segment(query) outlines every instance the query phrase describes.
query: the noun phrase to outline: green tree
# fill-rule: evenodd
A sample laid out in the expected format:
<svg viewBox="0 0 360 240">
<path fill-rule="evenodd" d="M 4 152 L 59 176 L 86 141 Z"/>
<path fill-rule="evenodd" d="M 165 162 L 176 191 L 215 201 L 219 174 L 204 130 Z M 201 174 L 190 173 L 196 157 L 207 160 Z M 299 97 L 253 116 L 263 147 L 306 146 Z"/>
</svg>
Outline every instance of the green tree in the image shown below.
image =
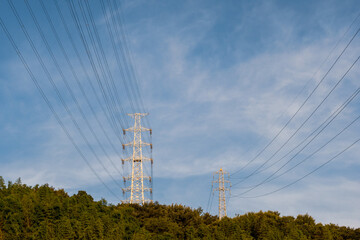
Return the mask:
<svg viewBox="0 0 360 240">
<path fill-rule="evenodd" d="M 290 216 L 282 216 L 277 212 L 270 211 L 254 213 L 252 212 L 232 218 L 225 217 L 221 221 L 215 216 L 203 212 L 202 208 L 194 209 L 178 204 L 162 205 L 157 202 L 143 205 L 129 204 L 120 204 L 116 205 L 108 204 L 104 198 L 97 202 L 83 190 L 70 197 L 63 189 L 57 190 L 47 185 L 30 187 L 21 183 L 21 179 L 16 180 L 13 184 L 10 180 L 6 186 L 4 179 L 0 176 L 0 239 L 110 239 L 232 239 L 275 239 L 295 240 L 318 239 L 332 239 L 336 240 L 355 239 L 360 239 L 360 230 L 347 227 L 342 227 L 332 224 L 324 225 L 320 223 L 316 224 L 314 219 L 308 215 L 300 215 L 295 218 Z"/>
</svg>

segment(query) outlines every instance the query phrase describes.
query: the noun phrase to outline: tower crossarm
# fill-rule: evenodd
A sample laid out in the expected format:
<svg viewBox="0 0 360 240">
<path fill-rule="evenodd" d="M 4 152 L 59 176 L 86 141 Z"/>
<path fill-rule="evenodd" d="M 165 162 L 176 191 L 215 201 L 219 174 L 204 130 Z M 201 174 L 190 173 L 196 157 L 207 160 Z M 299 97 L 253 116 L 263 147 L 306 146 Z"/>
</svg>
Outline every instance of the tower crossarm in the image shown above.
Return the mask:
<svg viewBox="0 0 360 240">
<path fill-rule="evenodd" d="M 131 200 L 129 199 L 125 200 L 120 201 L 125 204 L 127 204 L 131 203 Z M 144 203 L 151 203 L 154 202 L 150 199 L 146 199 L 145 198 Z"/>
<path fill-rule="evenodd" d="M 153 159 L 151 158 L 146 157 L 142 157 L 142 160 L 145 161 L 151 161 L 149 162 L 153 163 Z"/>
<path fill-rule="evenodd" d="M 228 191 L 230 191 L 230 188 L 215 188 L 214 187 L 213 192 L 221 190 Z"/>
<path fill-rule="evenodd" d="M 229 183 L 231 182 L 227 180 L 223 180 L 221 181 L 220 182 Z M 220 180 L 214 180 L 213 183 L 219 183 L 219 181 Z"/>
<path fill-rule="evenodd" d="M 123 162 L 132 161 L 133 158 L 131 157 L 127 157 L 129 158 L 121 159 L 122 163 L 123 164 L 125 163 Z"/>
<path fill-rule="evenodd" d="M 123 177 L 123 179 L 124 183 L 125 182 L 129 180 L 132 180 L 132 177 L 130 176 L 127 176 Z M 150 182 L 152 180 L 151 176 L 144 176 L 141 178 L 149 180 Z"/>
<path fill-rule="evenodd" d="M 128 142 L 130 143 L 121 144 L 124 146 L 133 146 L 135 144 L 132 142 Z"/>
<path fill-rule="evenodd" d="M 148 131 L 150 132 L 150 135 L 152 135 L 152 129 L 147 128 L 143 127 L 141 127 L 141 131 L 143 132 Z"/>
<path fill-rule="evenodd" d="M 123 181 L 126 182 L 127 180 L 131 180 L 131 176 L 125 176 L 127 177 L 123 177 Z"/>
<path fill-rule="evenodd" d="M 127 157 L 129 158 L 121 159 L 123 165 L 126 161 L 127 162 L 131 161 L 136 160 L 134 161 L 138 160 L 138 161 L 141 159 L 133 159 L 133 157 Z M 142 159 L 140 160 L 145 161 L 151 161 L 149 162 L 153 163 L 153 159 L 152 158 L 142 157 Z"/>
<path fill-rule="evenodd" d="M 151 136 L 152 134 L 152 129 L 143 127 L 139 127 L 135 128 L 133 127 L 129 127 L 131 128 L 123 129 L 123 135 L 126 135 L 126 132 L 144 132 L 149 131 Z"/>
<path fill-rule="evenodd" d="M 131 187 L 125 187 L 127 188 L 122 188 L 123 193 L 127 192 L 131 192 Z"/>
<path fill-rule="evenodd" d="M 127 129 L 123 129 L 123 135 L 125 135 L 127 131 L 129 131 L 133 132 L 135 130 L 133 129 L 135 128 L 131 127 Z"/>
<path fill-rule="evenodd" d="M 144 188 L 144 191 L 152 192 L 152 188 L 145 188 L 144 186 L 143 190 Z"/>
<path fill-rule="evenodd" d="M 124 188 L 122 189 L 123 193 L 127 192 L 131 192 L 131 187 L 126 187 L 128 188 Z M 145 191 L 152 192 L 152 188 L 150 188 L 144 187 L 143 190 Z"/>
<path fill-rule="evenodd" d="M 141 142 L 140 145 L 143 146 L 150 146 L 152 149 L 152 144 L 151 143 Z"/>
<path fill-rule="evenodd" d="M 124 150 L 126 148 L 124 147 L 130 146 L 135 147 L 133 146 L 141 147 L 146 146 L 150 146 L 151 150 L 152 148 L 152 144 L 150 143 L 142 142 L 142 141 L 139 143 L 130 142 L 128 143 L 122 144 Z"/>
</svg>

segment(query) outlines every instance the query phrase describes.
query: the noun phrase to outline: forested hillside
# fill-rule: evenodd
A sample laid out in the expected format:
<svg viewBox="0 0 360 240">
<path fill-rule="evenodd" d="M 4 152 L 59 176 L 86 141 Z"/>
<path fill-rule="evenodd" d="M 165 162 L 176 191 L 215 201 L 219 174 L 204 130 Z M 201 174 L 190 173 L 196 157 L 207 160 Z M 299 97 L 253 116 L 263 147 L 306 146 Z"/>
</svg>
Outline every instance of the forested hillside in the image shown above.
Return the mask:
<svg viewBox="0 0 360 240">
<path fill-rule="evenodd" d="M 157 203 L 141 206 L 137 205 L 121 204 L 116 206 L 109 204 L 104 200 L 96 201 L 84 191 L 79 191 L 76 195 L 70 196 L 63 190 L 57 190 L 47 185 L 30 187 L 23 184 L 19 180 L 14 183 L 5 184 L 3 178 L 0 177 L 0 239 L 303 239 L 360 239 L 360 229 L 353 229 L 330 224 L 328 225 L 316 224 L 313 218 L 307 215 L 300 215 L 295 218 L 290 216 L 282 217 L 276 212 L 268 212 L 250 213 L 232 218 L 225 218 L 220 221 L 216 217 L 202 212 L 201 208 L 193 209 L 180 205 L 165 206 Z"/>
</svg>

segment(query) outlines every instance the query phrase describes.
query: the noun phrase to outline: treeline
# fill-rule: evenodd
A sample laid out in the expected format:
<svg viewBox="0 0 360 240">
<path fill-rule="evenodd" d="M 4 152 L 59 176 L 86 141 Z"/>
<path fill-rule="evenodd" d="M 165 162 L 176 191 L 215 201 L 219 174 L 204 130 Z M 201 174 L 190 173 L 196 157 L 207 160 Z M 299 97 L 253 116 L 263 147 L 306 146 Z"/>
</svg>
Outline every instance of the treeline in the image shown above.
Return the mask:
<svg viewBox="0 0 360 240">
<path fill-rule="evenodd" d="M 70 197 L 63 189 L 57 190 L 47 185 L 31 187 L 21 183 L 20 179 L 14 183 L 10 182 L 6 184 L 0 176 L 0 239 L 118 239 L 250 239 L 302 239 L 337 239 L 360 239 L 360 229 L 355 229 L 333 225 L 316 224 L 313 218 L 308 215 L 300 215 L 295 218 L 290 216 L 282 217 L 276 212 L 268 212 L 250 213 L 232 218 L 225 218 L 220 221 L 216 217 L 207 213 L 203 213 L 201 208 L 193 209 L 180 205 L 174 205 L 168 206 L 155 203 L 142 206 L 126 204 L 113 205 L 109 204 L 104 200 L 96 201 L 83 190 Z"/>
</svg>

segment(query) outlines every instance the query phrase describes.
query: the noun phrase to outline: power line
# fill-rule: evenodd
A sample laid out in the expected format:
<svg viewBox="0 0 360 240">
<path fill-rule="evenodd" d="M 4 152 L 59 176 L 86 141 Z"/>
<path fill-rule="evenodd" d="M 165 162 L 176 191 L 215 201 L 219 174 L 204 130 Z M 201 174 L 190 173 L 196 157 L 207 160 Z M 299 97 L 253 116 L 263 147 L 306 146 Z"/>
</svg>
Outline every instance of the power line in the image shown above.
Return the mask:
<svg viewBox="0 0 360 240">
<path fill-rule="evenodd" d="M 296 130 L 283 144 L 273 155 L 262 164 L 243 179 L 239 182 L 233 185 L 236 185 L 244 181 L 252 176 L 268 162 L 287 144 L 315 113 L 325 101 L 337 87 L 343 80 L 344 78 L 356 63 L 359 60 L 360 56 L 359 56 L 345 73 L 333 87 L 330 91 L 325 97 L 317 106 L 307 118 L 302 123 Z M 315 91 L 320 84 L 326 77 L 331 70 L 337 62 L 348 47 L 360 30 L 360 28 L 359 28 L 346 46 L 330 68 L 315 88 L 293 116 L 288 122 L 289 123 L 293 118 L 305 104 L 310 97 Z"/>
<path fill-rule="evenodd" d="M 291 158 L 277 170 L 264 180 L 259 183 L 248 190 L 238 195 L 242 195 L 253 190 L 254 189 L 277 178 L 281 176 L 298 166 L 305 161 L 325 147 L 336 138 L 340 135 L 353 124 L 360 118 L 360 115 L 350 123 L 334 136 L 323 145 L 316 150 L 303 160 L 291 168 L 280 175 L 276 176 L 272 179 L 269 178 L 271 178 L 282 169 L 291 161 L 307 146 L 328 126 L 337 116 L 346 106 L 347 104 L 351 102 L 350 100 L 321 130 L 301 149 Z M 356 91 L 356 93 L 351 100 L 359 93 L 360 89 L 359 87 Z"/>
<path fill-rule="evenodd" d="M 317 106 L 312 112 L 306 119 L 296 130 L 283 144 L 275 153 L 262 164 L 251 173 L 241 180 L 233 185 L 234 186 L 244 181 L 254 175 L 259 170 L 268 162 L 285 146 L 295 135 L 305 124 L 313 115 L 320 107 L 331 94 L 344 79 L 345 77 L 350 71 L 360 58 L 360 56 L 358 56 L 358 57 L 347 70 L 328 93 L 325 97 Z M 360 29 L 360 27 L 358 31 L 359 33 Z"/>
<path fill-rule="evenodd" d="M 98 33 L 96 27 L 90 18 L 91 14 L 89 17 L 91 24 L 89 21 L 81 1 L 78 3 L 83 20 L 85 24 L 85 29 L 86 29 L 90 39 L 91 45 L 95 54 L 96 58 L 98 61 L 103 77 L 107 91 L 109 95 L 110 102 L 112 106 L 115 122 L 117 118 L 115 113 L 120 113 L 120 112 L 124 113 L 121 106 L 117 105 L 119 104 L 118 98 L 117 100 L 115 95 L 114 97 L 113 90 L 115 91 L 114 87 L 111 86 L 111 82 L 113 82 L 113 78 L 110 69 L 109 65 L 107 61 L 103 47 Z M 121 111 L 119 110 L 120 106 Z M 92 26 L 92 28 L 89 27 Z"/>
<path fill-rule="evenodd" d="M 207 202 L 206 211 L 207 212 L 210 210 L 209 207 L 210 202 L 211 198 L 211 197 L 213 194 L 213 184 L 211 184 L 210 192 L 209 197 Z M 214 175 L 213 177 L 213 182 L 214 180 Z"/>
<path fill-rule="evenodd" d="M 96 41 L 99 47 L 100 51 L 105 67 L 106 70 L 108 74 L 111 86 L 109 89 L 109 92 L 112 93 L 111 89 L 113 89 L 113 93 L 115 105 L 117 109 L 119 109 L 123 116 L 125 116 L 125 113 L 120 103 L 121 103 L 120 97 L 110 69 L 104 49 L 98 30 L 93 17 L 92 12 L 88 3 L 88 1 L 85 1 L 85 6 L 87 10 L 91 25 L 93 29 Z M 82 5 L 83 2 L 79 2 L 79 4 L 81 11 L 85 11 Z M 85 16 L 84 19 L 86 22 L 87 25 L 88 23 L 87 19 Z M 132 102 L 132 100 L 130 96 L 129 97 L 130 102 Z"/>
<path fill-rule="evenodd" d="M 275 153 L 262 164 L 257 168 L 250 174 L 245 177 L 245 178 L 238 182 L 233 185 L 234 186 L 244 181 L 252 176 L 259 170 L 268 162 L 285 146 L 295 135 L 305 124 L 313 115 L 325 101 L 330 95 L 337 87 L 343 80 L 345 77 L 357 62 L 360 58 L 360 56 L 358 56 L 358 57 L 352 64 L 338 81 L 328 93 L 325 97 L 318 105 L 313 111 L 307 118 L 296 130 L 284 143 Z M 359 29 L 358 32 L 360 29 L 360 27 Z"/>
<path fill-rule="evenodd" d="M 101 143 L 98 137 L 88 120 L 80 106 L 78 101 L 67 80 L 47 40 L 36 18 L 34 13 L 29 5 L 28 0 L 24 0 L 24 1 L 29 12 L 42 39 L 49 54 L 55 65 L 55 66 L 59 73 L 72 99 L 75 103 L 82 117 L 99 146 L 107 158 L 112 164 L 115 169 L 121 176 L 122 174 L 117 168 L 111 159 Z M 88 140 L 85 136 L 70 110 L 66 105 L 65 101 L 61 96 L 61 94 L 57 87 L 55 83 L 51 80 L 52 85 L 56 90 L 56 92 L 64 105 L 65 108 L 72 120 L 74 124 L 89 147 L 90 147 L 90 144 Z M 105 171 L 111 176 L 110 172 L 107 170 L 105 170 L 107 168 L 102 163 L 95 153 L 92 147 L 91 150 L 98 160 L 98 161 L 103 167 Z M 52 75 L 46 70 L 48 76 Z M 117 182 L 112 176 L 111 178 L 116 182 Z M 46 68 L 45 65 L 41 65 L 44 67 Z"/>
<path fill-rule="evenodd" d="M 80 127 L 66 103 L 62 96 L 51 75 L 44 63 L 32 40 L 27 31 L 20 17 L 13 4 L 10 0 L 8 0 L 8 2 L 22 30 L 28 41 L 38 60 L 49 81 L 53 87 L 59 99 L 66 111 L 69 115 L 73 123 L 83 139 L 86 143 L 90 150 L 103 168 L 116 184 L 118 184 L 114 177 L 112 176 L 108 170 L 100 160 L 98 156 L 86 137 L 82 131 Z"/>
<path fill-rule="evenodd" d="M 127 36 L 127 32 L 125 31 L 125 27 L 123 23 L 124 21 L 122 18 L 123 13 L 122 15 L 121 3 L 118 4 L 118 1 L 113 1 L 113 5 L 111 4 L 111 0 L 108 0 L 109 5 L 111 9 L 117 8 L 118 9 L 117 14 L 113 15 L 117 17 L 116 20 L 118 21 L 113 21 L 113 23 L 116 27 L 116 22 L 121 34 L 123 40 L 123 44 L 119 46 L 123 55 L 124 53 L 124 60 L 127 71 L 129 78 L 132 78 L 135 86 L 135 91 L 133 88 L 133 92 L 137 95 L 143 110 L 146 112 L 148 112 L 144 105 L 140 92 L 138 84 L 138 79 L 136 75 L 135 67 L 134 63 L 136 62 L 132 61 L 130 45 L 128 43 Z M 148 120 L 146 118 L 147 124 L 150 128 L 151 126 Z M 119 38 L 118 31 L 115 31 Z M 115 30 L 117 29 L 115 26 Z"/>
<path fill-rule="evenodd" d="M 102 179 L 97 173 L 88 160 L 82 152 L 78 145 L 75 142 L 73 138 L 68 131 L 50 102 L 37 80 L 26 61 L 22 55 L 20 51 L 8 30 L 7 29 L 1 17 L 0 18 L 0 24 L 11 44 L 23 64 L 29 75 L 39 92 L 41 96 L 50 109 L 58 123 L 62 129 L 81 157 L 85 162 L 91 170 L 93 173 L 104 186 L 116 199 L 120 199 L 111 189 Z"/>
<path fill-rule="evenodd" d="M 311 80 L 315 78 L 315 77 L 318 73 L 322 67 L 328 60 L 340 43 L 345 37 L 355 23 L 358 19 L 360 16 L 360 12 L 354 19 L 343 34 L 341 38 L 339 39 L 338 40 L 325 59 L 319 66 L 310 79 L 308 79 L 308 80 L 301 90 L 297 93 L 295 97 L 288 106 L 287 109 L 288 109 L 293 105 L 296 100 L 304 91 Z M 241 168 L 232 174 L 229 175 L 231 176 L 239 172 L 249 165 L 251 163 L 249 162 L 246 164 Z M 286 111 L 283 111 L 279 116 L 277 119 L 278 120 L 281 118 Z M 249 152 L 252 147 L 250 147 L 242 154 L 245 154 Z M 234 178 L 233 176 L 233 179 L 242 179 L 245 177 L 238 178 Z M 264 170 L 257 172 L 256 174 L 263 171 Z"/>
<path fill-rule="evenodd" d="M 111 44 L 115 55 L 116 62 L 119 67 L 121 75 L 125 88 L 125 92 L 129 99 L 133 111 L 135 112 L 133 101 L 139 110 L 140 109 L 138 101 L 142 102 L 141 95 L 137 95 L 133 88 L 131 82 L 132 76 L 129 69 L 132 67 L 131 59 L 125 57 L 123 45 L 126 45 L 126 39 L 123 39 L 123 44 L 115 44 L 115 38 L 113 33 L 113 29 L 118 39 L 121 39 L 113 17 L 111 17 L 112 25 L 110 23 L 108 18 L 108 14 L 106 12 L 104 2 L 100 1 L 102 11 L 104 16 L 108 34 L 109 34 L 109 39 L 111 40 Z M 89 12 L 91 12 L 90 7 L 88 2 L 85 2 L 87 8 Z M 134 77 L 132 81 L 137 81 Z M 93 19 L 93 18 L 90 13 L 90 18 Z M 149 122 L 146 117 L 145 121 Z M 129 88 L 129 84 L 131 92 L 130 94 Z M 109 2 L 110 6 L 111 8 L 111 2 Z M 148 135 L 145 137 L 149 139 Z M 95 24 L 92 25 L 96 28 Z M 120 54 L 122 58 L 121 62 Z M 148 149 L 146 150 L 150 153 Z M 110 15 L 113 16 L 113 14 Z"/>
<path fill-rule="evenodd" d="M 101 80 L 100 75 L 95 65 L 95 62 L 91 54 L 91 51 L 87 40 L 86 39 L 84 31 L 81 25 L 80 20 L 77 15 L 75 7 L 71 1 L 68 1 L 68 7 L 70 11 L 71 15 L 79 34 L 84 47 L 85 47 L 86 53 L 90 62 L 96 78 L 98 84 L 100 88 L 105 102 L 110 116 L 111 116 L 112 121 L 115 128 L 117 137 L 121 135 L 119 127 L 115 116 L 114 109 L 114 101 L 112 97 L 107 96 L 105 89 Z M 89 35 L 91 44 L 96 58 L 99 65 L 100 70 L 105 79 L 108 78 L 107 77 L 96 47 L 94 41 L 93 37 L 89 28 L 89 24 L 85 22 L 86 29 Z M 120 128 L 124 128 L 123 124 L 120 120 Z M 107 82 L 105 80 L 105 86 L 109 89 Z M 84 15 L 84 11 L 82 11 L 83 18 L 86 19 Z M 119 139 L 122 145 L 124 140 Z M 118 119 L 121 120 L 121 118 Z"/>
<path fill-rule="evenodd" d="M 121 175 L 123 175 L 116 166 L 109 156 L 103 145 L 99 139 L 93 128 L 90 124 L 88 120 L 80 106 L 78 101 L 63 73 L 54 55 L 51 50 L 51 49 L 41 28 L 32 10 L 27 1 L 25 1 L 27 7 L 30 12 L 33 19 L 45 43 L 57 68 L 58 69 L 63 80 L 67 88 L 81 115 L 98 144 L 101 149 L 116 171 Z M 40 1 L 41 6 L 44 12 L 53 32 L 67 63 L 75 80 L 76 80 L 77 84 L 86 100 L 86 101 L 94 116 L 106 137 L 109 143 L 113 148 L 113 149 L 120 159 L 121 157 L 117 150 L 116 150 L 114 146 L 107 135 L 94 110 L 90 103 L 90 102 L 74 69 L 71 64 L 63 45 L 62 44 L 53 24 L 50 18 L 42 1 Z"/>
<path fill-rule="evenodd" d="M 122 39 L 122 44 L 119 44 L 119 47 L 123 62 L 124 62 L 123 66 L 124 66 L 127 77 L 126 79 L 132 79 L 132 81 L 129 81 L 130 89 L 135 96 L 138 95 L 135 99 L 140 101 L 140 105 L 142 106 L 143 112 L 149 112 L 145 108 L 140 92 L 138 85 L 138 80 L 136 76 L 135 67 L 133 60 L 132 62 L 130 45 L 127 42 L 127 36 L 123 22 L 121 11 L 121 8 L 116 1 L 112 4 L 111 0 L 107 0 L 108 4 L 110 7 L 112 24 L 115 31 L 115 34 L 119 40 Z M 146 125 L 151 128 L 150 123 L 147 117 L 146 119 L 145 117 Z M 152 141 L 151 137 L 145 136 L 150 142 Z M 148 155 L 153 153 L 147 149 Z M 139 103 L 136 102 L 137 107 L 140 109 Z M 118 9 L 115 14 L 115 8 Z M 131 84 L 134 83 L 135 87 Z M 118 54 L 118 51 L 115 53 Z"/>
<path fill-rule="evenodd" d="M 113 113 L 115 111 L 119 112 L 118 108 L 116 103 L 120 101 L 116 93 L 113 94 L 111 89 L 113 88 L 115 93 L 114 81 L 105 53 L 98 32 L 97 28 L 92 16 L 90 9 L 88 9 L 88 18 L 84 8 L 81 2 L 78 3 L 83 20 L 85 24 L 85 28 L 88 34 L 92 48 L 94 52 L 101 71 L 105 81 L 105 85 L 109 94 L 109 101 L 112 105 Z M 72 3 L 68 3 L 72 11 L 75 18 L 75 21 L 80 22 L 79 19 L 76 19 L 76 14 L 74 14 L 76 12 L 75 7 Z M 83 31 L 81 28 L 81 24 L 77 24 L 80 26 L 81 34 L 84 35 L 84 39 L 86 39 Z M 121 116 L 126 116 L 121 106 L 120 107 L 122 114 Z M 122 128 L 125 128 L 123 124 L 121 124 Z M 129 125 L 127 121 L 126 120 L 126 125 Z M 85 40 L 84 43 L 88 46 Z M 111 88 L 110 84 L 113 86 Z M 112 114 L 115 116 L 115 113 Z M 130 98 L 130 102 L 132 101 Z M 90 24 L 89 22 L 90 19 Z"/>
<path fill-rule="evenodd" d="M 265 182 L 267 183 L 272 181 L 284 175 L 290 171 L 306 161 L 307 160 L 312 156 L 316 154 L 319 151 L 315 151 L 310 155 L 289 169 L 278 175 L 271 179 Z M 358 121 L 359 117 L 356 119 L 347 126 L 340 132 L 331 139 L 325 144 L 324 143 L 324 147 L 330 143 L 332 141 L 344 131 L 349 127 L 356 121 Z"/>
<path fill-rule="evenodd" d="M 105 10 L 105 6 L 103 1 L 100 1 L 101 5 L 101 8 L 105 19 L 106 25 L 110 38 L 112 47 L 114 51 L 117 64 L 121 70 L 120 72 L 121 74 L 125 89 L 125 91 L 130 100 L 130 104 L 133 112 L 137 111 L 134 108 L 132 96 L 129 91 L 128 84 L 127 82 L 131 80 L 125 76 L 123 69 L 124 68 L 123 65 L 120 60 L 120 56 L 119 56 L 117 44 L 115 44 L 114 35 L 109 22 L 108 15 Z M 136 100 L 136 96 L 134 96 L 135 98 L 135 103 L 137 103 Z M 117 30 L 115 27 L 115 32 L 117 32 Z M 124 60 L 124 66 L 125 64 L 126 60 L 125 62 Z"/>
<path fill-rule="evenodd" d="M 337 108 L 328 118 L 324 121 L 301 142 L 298 144 L 282 157 L 269 166 L 257 172 L 256 174 L 258 174 L 265 171 L 273 166 L 277 163 L 279 162 L 286 157 L 305 142 L 326 124 L 333 120 L 339 113 L 345 109 L 350 102 L 352 102 L 355 97 L 359 94 L 360 90 L 360 87 L 353 92 L 353 93 L 346 101 L 342 103 L 342 105 Z M 237 187 L 237 189 L 249 189 L 257 186 L 255 185 L 251 186 L 243 187 Z M 285 173 L 282 174 L 277 176 L 265 182 L 266 183 L 272 181 L 280 176 L 284 174 Z M 300 149 L 291 159 L 292 159 L 298 155 L 301 151 Z M 310 143 L 313 139 L 314 141 L 314 138 L 310 140 Z M 304 159 L 305 160 L 301 162 L 303 162 L 306 160 Z M 309 157 L 305 158 L 308 159 L 308 158 Z"/>
<path fill-rule="evenodd" d="M 235 195 L 236 196 L 232 196 L 232 198 L 236 197 L 243 198 L 257 198 L 267 196 L 280 191 L 304 179 L 305 178 L 318 170 L 328 164 L 342 154 L 352 147 L 360 141 L 360 138 L 359 138 L 351 144 L 333 157 L 316 168 L 302 177 L 282 187 L 270 192 L 263 194 L 255 196 L 243 197 Z"/>
<path fill-rule="evenodd" d="M 210 212 L 212 208 L 213 198 L 214 200 L 214 194 L 212 194 L 212 196 L 210 200 L 210 204 L 209 211 Z"/>
<path fill-rule="evenodd" d="M 239 172 L 245 168 L 251 163 L 255 160 L 272 144 L 283 131 L 295 117 L 307 102 L 321 84 L 336 64 L 347 49 L 359 32 L 360 28 L 358 28 L 358 29 L 347 44 L 340 54 L 325 74 L 312 91 L 297 110 L 281 129 L 263 149 L 253 158 L 244 166 L 239 170 L 230 175 L 230 176 L 235 174 Z M 243 179 L 245 180 L 253 175 L 253 173 L 257 171 L 259 168 Z M 304 125 L 309 118 L 301 125 L 301 126 Z M 263 164 L 259 167 L 261 168 L 264 164 Z M 302 127 L 299 127 L 297 131 L 301 128 Z"/>
<path fill-rule="evenodd" d="M 283 159 L 293 152 L 293 151 L 299 147 L 305 142 L 312 136 L 322 127 L 332 118 L 344 109 L 359 93 L 359 87 L 358 89 L 354 91 L 352 95 L 340 106 L 324 121 L 313 131 L 304 139 L 291 150 L 282 157 L 267 167 L 257 172 L 256 174 L 258 174 L 265 171 L 270 168 Z"/>
<path fill-rule="evenodd" d="M 83 61 L 77 48 L 71 33 L 63 15 L 63 14 L 58 4 L 58 1 L 55 0 L 54 3 L 57 11 L 60 17 L 61 22 L 64 27 L 64 28 L 69 39 L 72 47 L 76 56 L 85 75 L 85 77 L 89 83 L 91 89 L 104 115 L 113 131 L 114 134 L 119 141 L 120 144 L 123 144 L 122 139 L 118 136 L 120 136 L 120 132 L 116 128 L 115 123 L 113 123 L 113 119 L 111 118 L 110 111 L 108 104 L 106 102 L 106 97 L 104 96 L 104 92 L 102 88 L 101 89 L 101 84 L 99 84 L 100 86 L 101 92 L 103 96 L 105 105 L 108 109 L 109 113 L 105 110 L 96 90 L 90 79 L 90 76 L 88 72 L 85 67 L 85 65 Z M 90 64 L 93 70 L 95 76 L 98 77 L 98 75 L 96 69 L 93 64 Z M 85 55 L 89 58 L 88 54 Z M 85 46 L 85 50 L 86 52 L 86 48 Z M 90 58 L 89 61 L 91 62 Z"/>
<path fill-rule="evenodd" d="M 138 79 L 136 75 L 135 61 L 132 61 L 132 52 L 130 47 L 132 47 L 126 42 L 128 42 L 127 37 L 127 33 L 125 29 L 125 27 L 123 23 L 124 21 L 122 17 L 123 14 L 121 14 L 122 11 L 120 2 L 118 6 L 118 1 L 114 1 L 114 8 L 117 8 L 118 10 L 117 14 L 115 14 L 120 32 L 123 40 L 123 45 L 120 45 L 121 49 L 124 48 L 126 56 L 127 56 L 127 61 L 125 61 L 125 63 L 129 63 L 129 69 L 135 85 L 135 89 L 138 95 L 139 100 L 142 107 L 144 111 L 142 112 L 149 112 L 145 107 L 144 103 L 143 102 L 138 84 Z M 146 119 L 145 119 L 147 126 L 151 128 L 150 120 Z M 109 6 L 113 9 L 111 2 L 111 0 L 108 0 Z"/>
<path fill-rule="evenodd" d="M 91 54 L 91 51 L 87 42 L 84 31 L 81 25 L 72 2 L 71 1 L 67 1 L 68 7 L 70 11 L 71 15 L 79 34 L 89 60 L 92 68 L 95 74 L 95 76 L 105 102 L 105 104 L 107 108 L 114 127 L 116 130 L 116 136 L 120 136 L 121 132 L 118 125 L 118 120 L 116 120 L 114 108 L 113 104 L 111 103 L 111 99 L 108 97 L 103 84 L 99 73 L 96 67 L 95 62 Z M 93 45 L 93 47 L 96 59 L 98 60 L 100 70 L 105 79 L 106 79 L 106 75 L 105 73 L 98 54 L 96 50 Z M 93 44 L 93 41 L 90 42 Z M 120 125 L 122 125 L 120 121 Z M 123 142 L 120 140 L 119 138 L 120 142 Z M 86 23 L 85 26 L 87 26 Z M 119 127 L 122 128 L 124 127 Z"/>
</svg>

